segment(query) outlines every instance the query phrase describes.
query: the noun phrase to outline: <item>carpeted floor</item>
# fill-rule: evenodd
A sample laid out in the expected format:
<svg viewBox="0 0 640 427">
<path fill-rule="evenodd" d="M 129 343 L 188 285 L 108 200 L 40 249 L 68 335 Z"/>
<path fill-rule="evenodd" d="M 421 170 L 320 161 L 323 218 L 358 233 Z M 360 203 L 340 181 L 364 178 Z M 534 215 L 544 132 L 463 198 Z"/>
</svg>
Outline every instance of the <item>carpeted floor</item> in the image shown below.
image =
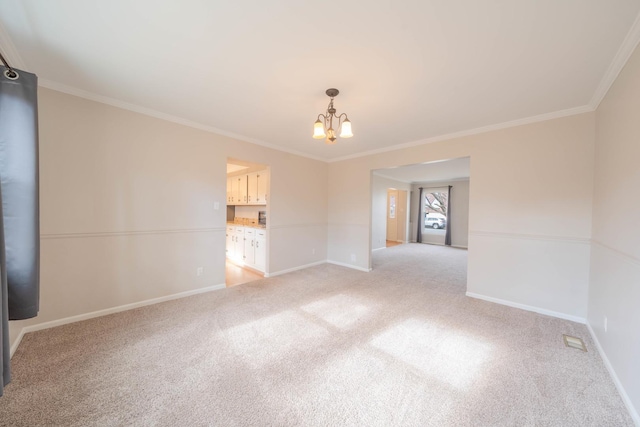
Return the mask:
<svg viewBox="0 0 640 427">
<path fill-rule="evenodd" d="M 13 359 L 13 380 L 0 400 L 0 425 L 17 426 L 119 426 L 123 425 L 264 426 L 632 426 L 632 422 L 584 326 L 565 321 L 465 297 L 466 251 L 430 245 L 405 244 L 374 253 L 374 272 L 364 273 L 328 264 L 213 292 L 25 335 Z M 563 332 L 585 339 L 589 352 L 566 348 L 562 341 Z"/>
</svg>

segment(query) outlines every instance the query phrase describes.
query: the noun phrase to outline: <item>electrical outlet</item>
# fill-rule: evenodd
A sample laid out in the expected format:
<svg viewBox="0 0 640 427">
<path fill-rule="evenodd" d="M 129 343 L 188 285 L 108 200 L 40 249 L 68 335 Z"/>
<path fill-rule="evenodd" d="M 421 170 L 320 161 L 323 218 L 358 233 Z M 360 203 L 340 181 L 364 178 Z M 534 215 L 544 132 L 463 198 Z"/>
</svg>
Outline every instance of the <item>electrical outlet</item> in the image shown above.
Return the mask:
<svg viewBox="0 0 640 427">
<path fill-rule="evenodd" d="M 315 255 L 316 251 L 316 250 L 314 247 L 312 250 L 312 255 Z"/>
<path fill-rule="evenodd" d="M 220 203 L 216 201 L 215 203 L 214 201 L 214 210 L 219 210 L 220 204 Z"/>
<path fill-rule="evenodd" d="M 198 276 L 202 276 L 203 274 L 203 267 L 198 267 L 196 270 L 197 277 Z"/>
<path fill-rule="evenodd" d="M 351 262 L 356 262 L 356 254 L 351 254 Z"/>
<path fill-rule="evenodd" d="M 608 319 L 605 315 L 604 320 L 604 330 L 606 334 L 608 327 Z"/>
</svg>

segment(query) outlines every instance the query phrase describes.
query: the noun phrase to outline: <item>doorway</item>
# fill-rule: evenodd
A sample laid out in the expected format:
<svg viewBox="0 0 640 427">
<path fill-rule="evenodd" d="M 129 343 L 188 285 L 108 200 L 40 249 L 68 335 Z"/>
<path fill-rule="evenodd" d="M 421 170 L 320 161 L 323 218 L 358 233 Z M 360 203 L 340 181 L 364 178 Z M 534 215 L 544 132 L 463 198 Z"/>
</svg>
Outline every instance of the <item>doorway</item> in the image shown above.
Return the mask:
<svg viewBox="0 0 640 427">
<path fill-rule="evenodd" d="M 385 242 L 390 246 L 402 239 L 407 243 L 427 243 L 461 249 L 467 249 L 469 232 L 470 158 L 464 157 L 417 164 L 371 170 L 371 224 L 370 245 L 371 249 L 370 268 L 375 268 L 375 253 L 388 247 Z M 393 190 L 405 190 L 407 200 L 406 222 L 406 238 L 397 236 L 400 192 Z M 448 227 L 450 232 L 448 242 L 446 232 Z M 422 199 L 420 195 L 420 187 L 423 191 Z M 423 209 L 417 209 L 421 204 Z"/>
<path fill-rule="evenodd" d="M 387 212 L 386 235 L 386 247 L 394 246 L 399 244 L 406 243 L 407 237 L 407 191 L 393 188 L 389 188 L 387 191 Z"/>
<path fill-rule="evenodd" d="M 226 205 L 227 213 L 225 259 L 225 285 L 229 287 L 260 279 L 268 272 L 268 230 L 267 230 L 270 170 L 268 166 L 235 159 L 227 158 L 227 200 Z"/>
</svg>

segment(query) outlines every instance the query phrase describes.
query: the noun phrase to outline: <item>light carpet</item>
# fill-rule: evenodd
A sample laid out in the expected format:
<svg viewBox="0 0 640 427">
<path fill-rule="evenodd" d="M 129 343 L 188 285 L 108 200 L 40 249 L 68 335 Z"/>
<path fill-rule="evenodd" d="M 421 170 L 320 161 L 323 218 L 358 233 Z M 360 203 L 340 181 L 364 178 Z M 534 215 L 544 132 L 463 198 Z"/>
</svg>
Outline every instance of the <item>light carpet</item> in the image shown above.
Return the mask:
<svg viewBox="0 0 640 427">
<path fill-rule="evenodd" d="M 374 271 L 365 273 L 333 265 L 323 265 L 218 291 L 27 334 L 13 358 L 13 380 L 0 400 L 0 424 L 15 426 L 179 426 L 633 426 L 631 420 L 584 325 L 465 297 L 467 251 L 430 245 L 408 244 L 374 252 Z M 562 341 L 563 332 L 586 340 L 588 353 L 566 347 Z"/>
</svg>

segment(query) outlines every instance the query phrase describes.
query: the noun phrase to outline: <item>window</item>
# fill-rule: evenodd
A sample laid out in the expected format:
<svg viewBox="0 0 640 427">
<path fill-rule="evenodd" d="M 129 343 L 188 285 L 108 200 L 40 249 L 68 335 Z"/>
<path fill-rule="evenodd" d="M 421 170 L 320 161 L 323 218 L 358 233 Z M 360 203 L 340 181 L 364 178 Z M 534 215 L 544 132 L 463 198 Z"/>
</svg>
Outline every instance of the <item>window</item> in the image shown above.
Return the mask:
<svg viewBox="0 0 640 427">
<path fill-rule="evenodd" d="M 395 218 L 396 204 L 396 199 L 395 195 L 390 195 L 389 202 L 389 218 L 393 219 Z"/>
<path fill-rule="evenodd" d="M 425 214 L 424 225 L 424 229 L 443 230 L 446 228 L 447 219 L 448 191 L 432 191 L 424 194 L 424 210 Z"/>
</svg>

